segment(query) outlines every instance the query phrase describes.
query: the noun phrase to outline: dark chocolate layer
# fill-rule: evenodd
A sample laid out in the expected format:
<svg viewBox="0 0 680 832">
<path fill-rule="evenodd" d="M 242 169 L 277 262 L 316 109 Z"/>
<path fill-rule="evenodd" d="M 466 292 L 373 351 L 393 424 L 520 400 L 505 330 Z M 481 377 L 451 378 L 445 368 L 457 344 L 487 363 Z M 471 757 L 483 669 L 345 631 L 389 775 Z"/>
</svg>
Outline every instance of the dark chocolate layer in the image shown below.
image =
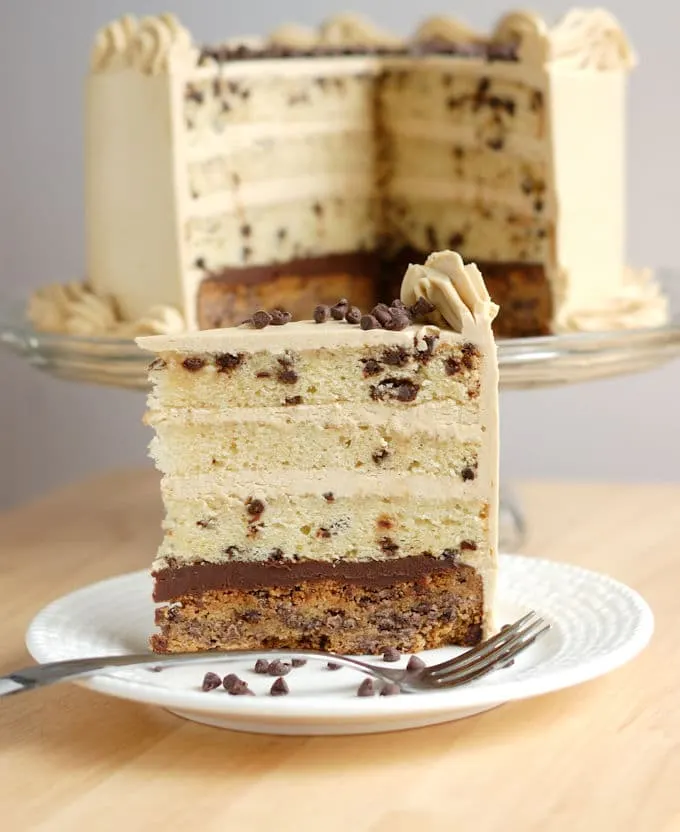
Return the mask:
<svg viewBox="0 0 680 832">
<path fill-rule="evenodd" d="M 179 597 L 216 589 L 255 590 L 273 586 L 291 587 L 301 582 L 332 580 L 348 584 L 365 586 L 369 588 L 386 587 L 402 582 L 413 581 L 426 576 L 448 571 L 456 567 L 455 556 L 444 557 L 436 558 L 428 554 L 385 560 L 325 562 L 309 560 L 293 561 L 285 560 L 258 562 L 235 561 L 217 564 L 204 562 L 163 569 L 153 573 L 155 581 L 153 598 L 156 602 L 171 601 Z"/>
<path fill-rule="evenodd" d="M 380 268 L 380 257 L 374 252 L 347 253 L 331 254 L 316 257 L 300 258 L 281 263 L 249 266 L 227 267 L 215 272 L 207 272 L 205 279 L 225 282 L 239 286 L 259 284 L 272 281 L 284 276 L 313 277 L 335 274 L 345 274 L 373 278 L 377 278 Z"/>
</svg>

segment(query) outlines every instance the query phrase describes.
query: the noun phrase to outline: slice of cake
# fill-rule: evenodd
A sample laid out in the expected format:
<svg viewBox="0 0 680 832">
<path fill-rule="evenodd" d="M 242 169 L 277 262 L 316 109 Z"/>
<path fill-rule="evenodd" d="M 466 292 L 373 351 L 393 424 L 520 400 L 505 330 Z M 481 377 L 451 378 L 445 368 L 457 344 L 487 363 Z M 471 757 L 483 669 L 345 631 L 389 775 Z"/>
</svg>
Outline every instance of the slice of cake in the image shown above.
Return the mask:
<svg viewBox="0 0 680 832">
<path fill-rule="evenodd" d="M 451 644 L 474 644 L 490 629 L 496 561 L 498 484 L 497 359 L 491 324 L 496 313 L 478 269 L 449 251 L 430 255 L 425 266 L 410 266 L 403 280 L 400 300 L 362 316 L 345 302 L 315 310 L 315 320 L 287 324 L 285 314 L 259 312 L 243 326 L 183 335 L 140 338 L 138 344 L 157 355 L 149 370 L 153 384 L 147 420 L 156 432 L 151 451 L 162 473 L 165 536 L 153 566 L 155 601 L 167 603 L 157 609 L 153 649 L 159 652 L 268 647 L 319 648 L 348 653 L 375 653 L 389 646 L 411 651 Z"/>
</svg>

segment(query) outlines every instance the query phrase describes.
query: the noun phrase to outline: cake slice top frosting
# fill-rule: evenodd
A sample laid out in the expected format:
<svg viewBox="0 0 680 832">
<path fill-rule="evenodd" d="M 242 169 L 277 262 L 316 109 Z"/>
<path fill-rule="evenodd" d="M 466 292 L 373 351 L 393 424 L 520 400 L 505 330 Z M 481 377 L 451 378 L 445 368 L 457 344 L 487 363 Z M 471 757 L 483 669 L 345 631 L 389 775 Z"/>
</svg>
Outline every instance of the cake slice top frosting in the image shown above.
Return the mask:
<svg viewBox="0 0 680 832">
<path fill-rule="evenodd" d="M 248 321 L 240 326 L 175 334 L 141 337 L 135 340 L 141 348 L 155 353 L 176 352 L 187 353 L 196 352 L 217 353 L 242 350 L 312 349 L 318 347 L 326 348 L 378 344 L 398 345 L 413 340 L 414 330 L 420 340 L 433 333 L 446 340 L 472 340 L 478 343 L 493 343 L 491 326 L 499 307 L 491 301 L 480 271 L 474 263 L 465 264 L 458 252 L 442 251 L 431 254 L 424 265 L 410 265 L 402 281 L 401 299 L 405 306 L 412 306 L 422 297 L 434 308 L 424 315 L 421 321 L 398 331 L 379 328 L 367 330 L 343 321 L 329 321 L 319 324 L 309 320 L 256 329 Z"/>
</svg>

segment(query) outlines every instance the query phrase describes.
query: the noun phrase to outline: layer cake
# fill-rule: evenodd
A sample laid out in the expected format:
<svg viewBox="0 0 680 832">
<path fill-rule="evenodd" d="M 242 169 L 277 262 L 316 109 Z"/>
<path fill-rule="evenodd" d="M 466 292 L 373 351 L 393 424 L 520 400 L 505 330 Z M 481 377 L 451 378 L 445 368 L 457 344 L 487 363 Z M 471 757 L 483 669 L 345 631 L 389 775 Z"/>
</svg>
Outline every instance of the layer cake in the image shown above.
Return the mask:
<svg viewBox="0 0 680 832">
<path fill-rule="evenodd" d="M 315 320 L 256 329 L 257 317 L 241 326 L 181 335 L 140 338 L 138 344 L 157 355 L 149 370 L 153 385 L 147 417 L 156 434 L 150 450 L 163 476 L 164 538 L 153 566 L 158 632 L 151 641 L 157 652 L 269 647 L 318 648 L 349 653 L 375 653 L 389 646 L 411 651 L 448 644 L 474 644 L 490 629 L 497 550 L 498 475 L 498 370 L 491 324 L 497 312 L 476 265 L 464 265 L 460 255 L 447 251 L 431 255 L 424 266 L 410 265 L 385 329 L 369 315 L 358 325 L 317 313 Z"/>
<path fill-rule="evenodd" d="M 116 20 L 98 32 L 92 54 L 86 101 L 86 223 L 88 286 L 85 299 L 46 289 L 33 300 L 32 317 L 36 326 L 97 334 L 97 329 L 129 333 L 131 321 L 144 332 L 217 327 L 240 323 L 256 308 L 283 305 L 299 319 L 314 305 L 346 296 L 365 307 L 398 291 L 390 279 L 437 248 L 453 247 L 482 268 L 492 298 L 502 306 L 495 328 L 499 335 L 524 336 L 584 326 L 606 328 L 657 324 L 666 320 L 665 304 L 648 280 L 624 267 L 624 143 L 626 86 L 635 55 L 613 16 L 597 9 L 571 11 L 554 28 L 527 11 L 509 13 L 486 35 L 444 16 L 426 20 L 409 39 L 399 39 L 355 15 L 336 15 L 317 30 L 286 26 L 267 38 L 201 46 L 173 15 Z"/>
</svg>

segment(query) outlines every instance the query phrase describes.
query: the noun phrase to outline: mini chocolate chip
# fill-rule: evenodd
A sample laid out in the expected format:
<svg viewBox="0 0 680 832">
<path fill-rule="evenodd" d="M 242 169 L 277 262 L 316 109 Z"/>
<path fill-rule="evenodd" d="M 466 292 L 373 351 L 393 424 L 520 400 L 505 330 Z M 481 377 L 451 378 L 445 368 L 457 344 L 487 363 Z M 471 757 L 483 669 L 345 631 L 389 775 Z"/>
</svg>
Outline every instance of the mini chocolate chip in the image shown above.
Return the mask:
<svg viewBox="0 0 680 832">
<path fill-rule="evenodd" d="M 383 369 L 380 363 L 374 359 L 364 359 L 363 374 L 366 377 L 368 377 L 379 374 L 383 371 Z"/>
<path fill-rule="evenodd" d="M 231 691 L 235 684 L 243 682 L 235 673 L 231 673 L 226 675 L 222 681 L 222 685 L 227 692 L 231 692 Z"/>
<path fill-rule="evenodd" d="M 385 349 L 382 354 L 381 359 L 384 363 L 393 366 L 401 367 L 407 364 L 409 360 L 409 354 L 407 350 L 400 346 L 397 347 Z"/>
<path fill-rule="evenodd" d="M 327 669 L 331 671 L 335 671 L 341 669 L 342 665 L 338 663 L 334 662 L 328 662 L 327 665 Z"/>
<path fill-rule="evenodd" d="M 396 662 L 400 660 L 401 656 L 400 652 L 396 648 L 388 647 L 384 652 L 382 657 L 384 662 Z"/>
<path fill-rule="evenodd" d="M 446 375 L 453 376 L 457 374 L 461 371 L 461 362 L 456 358 L 451 356 L 446 358 L 444 364 Z"/>
<path fill-rule="evenodd" d="M 467 465 L 461 472 L 461 476 L 463 481 L 467 481 L 474 480 L 476 476 L 476 474 L 473 468 Z"/>
<path fill-rule="evenodd" d="M 250 237 L 252 230 L 251 226 L 248 224 L 244 224 L 241 228 L 240 230 L 243 237 Z"/>
<path fill-rule="evenodd" d="M 259 499 L 249 499 L 246 503 L 246 509 L 248 514 L 252 516 L 257 516 L 263 513 L 265 509 L 265 505 L 263 501 Z"/>
<path fill-rule="evenodd" d="M 382 326 L 386 327 L 392 321 L 392 313 L 387 305 L 382 303 L 377 305 L 371 310 L 371 314 Z"/>
<path fill-rule="evenodd" d="M 299 668 L 304 666 L 307 664 L 307 660 L 302 658 L 293 658 L 291 662 L 292 668 Z"/>
<path fill-rule="evenodd" d="M 228 694 L 237 696 L 244 695 L 254 695 L 254 693 L 248 686 L 247 682 L 242 680 L 238 679 L 231 685 Z"/>
<path fill-rule="evenodd" d="M 326 305 L 319 305 L 314 308 L 313 317 L 314 321 L 318 324 L 326 322 L 330 316 L 330 308 Z"/>
<path fill-rule="evenodd" d="M 287 695 L 289 692 L 289 688 L 284 678 L 278 677 L 273 683 L 270 689 L 270 695 L 274 696 L 278 696 Z"/>
<path fill-rule="evenodd" d="M 268 674 L 269 664 L 270 664 L 268 660 L 261 658 L 256 660 L 254 667 L 254 672 L 260 674 Z"/>
<path fill-rule="evenodd" d="M 252 317 L 252 324 L 254 328 L 259 329 L 263 329 L 271 323 L 271 317 L 269 313 L 264 310 L 258 310 Z"/>
<path fill-rule="evenodd" d="M 396 695 L 401 693 L 401 688 L 397 683 L 393 682 L 389 682 L 384 685 L 381 690 L 380 693 L 381 696 L 387 696 Z"/>
<path fill-rule="evenodd" d="M 383 448 L 373 453 L 372 456 L 373 461 L 377 464 L 380 464 L 390 454 L 387 450 Z"/>
<path fill-rule="evenodd" d="M 207 692 L 216 689 L 222 685 L 222 681 L 221 677 L 213 672 L 207 672 L 204 676 L 201 687 L 201 691 Z"/>
<path fill-rule="evenodd" d="M 460 549 L 464 551 L 476 551 L 478 547 L 477 546 L 476 542 L 468 540 L 463 540 L 460 545 Z"/>
<path fill-rule="evenodd" d="M 272 676 L 285 676 L 290 672 L 291 668 L 291 664 L 284 662 L 280 660 L 276 659 L 270 663 L 268 670 L 268 674 Z"/>
<path fill-rule="evenodd" d="M 205 258 L 201 257 L 197 257 L 194 262 L 194 266 L 199 269 L 204 270 L 206 269 L 206 262 Z"/>
<path fill-rule="evenodd" d="M 345 315 L 345 319 L 347 323 L 354 325 L 359 324 L 362 319 L 361 312 L 359 308 L 355 306 L 351 306 L 348 310 Z"/>
<path fill-rule="evenodd" d="M 341 298 L 336 304 L 331 307 L 330 312 L 333 319 L 340 321 L 344 319 L 347 312 L 349 308 L 349 301 L 345 298 Z"/>
<path fill-rule="evenodd" d="M 227 372 L 236 368 L 243 362 L 244 356 L 242 353 L 235 354 L 227 353 L 223 353 L 215 355 L 215 363 L 218 369 L 218 372 Z"/>
<path fill-rule="evenodd" d="M 290 397 L 286 397 L 284 402 L 286 406 L 294 406 L 303 404 L 303 398 L 299 395 Z"/>
<path fill-rule="evenodd" d="M 415 655 L 411 655 L 409 659 L 406 669 L 409 671 L 415 671 L 420 670 L 426 667 L 426 663 L 419 657 Z"/>
<path fill-rule="evenodd" d="M 421 296 L 417 299 L 416 303 L 411 306 L 411 312 L 414 318 L 424 316 L 434 311 L 435 307 L 429 300 Z"/>
<path fill-rule="evenodd" d="M 261 379 L 269 378 L 271 377 L 271 373 L 267 371 L 260 371 L 256 373 L 256 378 Z"/>
<path fill-rule="evenodd" d="M 326 492 L 322 495 L 327 502 L 334 502 L 335 498 L 333 492 Z"/>
<path fill-rule="evenodd" d="M 298 375 L 294 370 L 290 369 L 281 369 L 277 374 L 277 378 L 279 382 L 287 384 L 295 384 L 298 380 Z"/>
<path fill-rule="evenodd" d="M 151 666 L 146 669 L 150 672 L 157 673 L 164 671 L 163 670 L 165 669 L 161 666 L 157 665 L 154 666 Z"/>
<path fill-rule="evenodd" d="M 385 325 L 385 329 L 392 331 L 399 331 L 403 330 L 409 326 L 411 322 L 408 316 L 404 313 L 398 312 L 392 315 L 391 318 Z"/>
<path fill-rule="evenodd" d="M 452 548 L 448 548 L 442 551 L 442 555 L 445 559 L 454 560 L 458 559 L 459 551 L 456 549 Z"/>
<path fill-rule="evenodd" d="M 277 326 L 281 326 L 289 323 L 292 319 L 292 313 L 279 309 L 275 309 L 270 313 L 271 317 L 271 325 Z"/>
<path fill-rule="evenodd" d="M 182 366 L 187 370 L 191 372 L 195 372 L 201 369 L 205 366 L 206 362 L 203 358 L 197 357 L 188 357 L 182 362 Z"/>
<path fill-rule="evenodd" d="M 357 690 L 357 697 L 369 697 L 375 695 L 375 689 L 373 681 L 371 678 L 367 678 L 362 681 Z"/>
<path fill-rule="evenodd" d="M 363 315 L 360 320 L 360 325 L 362 330 L 370 330 L 382 328 L 380 323 L 374 316 L 370 315 Z"/>
</svg>

